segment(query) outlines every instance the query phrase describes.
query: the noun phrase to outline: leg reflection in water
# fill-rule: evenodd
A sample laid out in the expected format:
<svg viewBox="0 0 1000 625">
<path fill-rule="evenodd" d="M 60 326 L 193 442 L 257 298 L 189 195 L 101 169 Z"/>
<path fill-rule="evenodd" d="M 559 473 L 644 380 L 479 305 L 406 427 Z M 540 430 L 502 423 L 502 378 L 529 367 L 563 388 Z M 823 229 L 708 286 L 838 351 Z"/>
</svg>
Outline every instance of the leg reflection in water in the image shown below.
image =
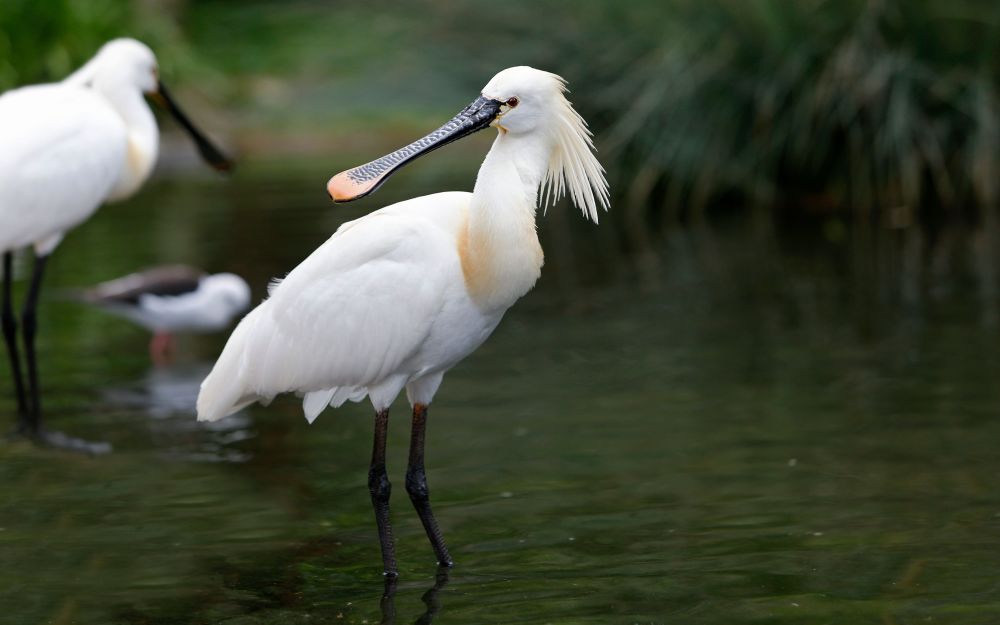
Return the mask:
<svg viewBox="0 0 1000 625">
<path fill-rule="evenodd" d="M 421 598 L 426 607 L 425 612 L 413 623 L 417 625 L 430 625 L 442 607 L 438 595 L 439 591 L 446 586 L 449 581 L 449 567 L 441 566 L 437 571 L 434 585 L 423 594 Z M 382 618 L 380 625 L 396 625 L 396 611 L 394 603 L 394 597 L 397 589 L 398 577 L 389 575 L 385 580 L 384 591 L 380 603 Z"/>
</svg>

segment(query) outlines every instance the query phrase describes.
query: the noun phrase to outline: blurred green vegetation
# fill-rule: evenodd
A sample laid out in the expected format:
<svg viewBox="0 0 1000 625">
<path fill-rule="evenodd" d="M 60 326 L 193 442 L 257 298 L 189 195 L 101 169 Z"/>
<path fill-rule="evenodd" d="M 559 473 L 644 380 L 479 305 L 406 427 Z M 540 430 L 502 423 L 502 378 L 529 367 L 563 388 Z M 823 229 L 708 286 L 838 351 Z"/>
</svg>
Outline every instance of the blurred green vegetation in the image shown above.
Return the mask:
<svg viewBox="0 0 1000 625">
<path fill-rule="evenodd" d="M 334 149 L 316 136 L 322 132 L 337 136 L 387 127 L 398 133 L 432 125 L 502 67 L 526 62 L 567 76 L 577 104 L 594 129 L 619 200 L 634 220 L 650 216 L 683 217 L 716 205 L 749 202 L 821 214 L 879 213 L 889 220 L 908 222 L 921 211 L 970 213 L 976 207 L 995 205 L 1000 195 L 996 174 L 1000 168 L 1000 3 L 989 0 L 805 0 L 684 0 L 572 3 L 555 0 L 510 0 L 501 6 L 476 0 L 403 2 L 384 0 L 363 3 L 259 0 L 246 2 L 165 0 L 57 0 L 46 2 L 10 0 L 0 5 L 0 88 L 63 76 L 110 37 L 130 33 L 155 47 L 166 69 L 226 108 L 230 126 L 252 152 L 284 142 L 306 157 Z"/>
<path fill-rule="evenodd" d="M 601 2 L 566 11 L 560 2 L 520 3 L 519 9 L 496 12 L 478 28 L 466 28 L 480 4 L 467 0 L 440 31 L 510 51 L 530 41 L 531 55 L 570 78 L 570 84 L 587 95 L 578 103 L 601 136 L 601 144 L 612 163 L 618 194 L 639 205 L 695 210 L 733 196 L 772 205 L 777 202 L 823 212 L 926 206 L 953 208 L 996 204 L 1000 140 L 997 88 L 1000 83 L 1000 3 L 983 0 L 957 0 L 949 2 L 886 0 L 749 0 Z"/>
<path fill-rule="evenodd" d="M 56 0 L 49 2 L 34 2 L 30 0 L 5 0 L 0 6 L 0 90 L 5 90 L 18 85 L 36 81 L 56 79 L 69 73 L 77 64 L 117 30 L 127 19 L 127 6 L 112 1 Z"/>
<path fill-rule="evenodd" d="M 158 50 L 166 48 L 171 52 L 165 57 L 167 67 L 189 61 L 188 48 L 173 16 L 182 3 L 165 0 L 158 2 L 125 2 L 117 0 L 5 0 L 0 5 L 0 91 L 21 85 L 61 79 L 93 55 L 103 43 L 115 37 L 134 36 Z"/>
</svg>

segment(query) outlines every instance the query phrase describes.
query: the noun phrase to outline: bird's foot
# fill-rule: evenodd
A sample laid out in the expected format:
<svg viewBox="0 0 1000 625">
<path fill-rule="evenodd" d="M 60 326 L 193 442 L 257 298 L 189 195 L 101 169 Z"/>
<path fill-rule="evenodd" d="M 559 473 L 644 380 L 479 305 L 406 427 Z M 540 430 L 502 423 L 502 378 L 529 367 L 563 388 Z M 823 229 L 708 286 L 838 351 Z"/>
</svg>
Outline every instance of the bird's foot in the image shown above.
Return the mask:
<svg viewBox="0 0 1000 625">
<path fill-rule="evenodd" d="M 161 367 L 169 365 L 173 361 L 174 347 L 175 343 L 172 335 L 165 332 L 156 332 L 152 338 L 149 347 L 150 356 L 152 361 L 155 366 Z"/>
<path fill-rule="evenodd" d="M 22 420 L 16 429 L 9 435 L 13 438 L 25 438 L 39 445 L 67 451 L 89 455 L 102 455 L 112 452 L 111 443 L 99 441 L 90 441 L 70 436 L 61 432 L 51 431 L 44 428 L 34 427 Z"/>
</svg>

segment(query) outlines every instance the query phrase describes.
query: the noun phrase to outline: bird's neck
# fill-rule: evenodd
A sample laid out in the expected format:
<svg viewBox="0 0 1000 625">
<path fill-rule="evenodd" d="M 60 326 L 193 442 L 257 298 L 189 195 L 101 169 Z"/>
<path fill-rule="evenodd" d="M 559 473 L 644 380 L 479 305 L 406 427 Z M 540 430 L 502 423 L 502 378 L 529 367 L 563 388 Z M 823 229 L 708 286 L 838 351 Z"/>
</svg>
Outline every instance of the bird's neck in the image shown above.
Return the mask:
<svg viewBox="0 0 1000 625">
<path fill-rule="evenodd" d="M 467 287 L 474 300 L 484 309 L 503 310 L 531 289 L 539 276 L 544 257 L 537 236 L 535 218 L 539 186 L 546 171 L 549 155 L 549 147 L 539 137 L 499 134 L 479 172 L 474 190 L 467 223 L 460 234 L 460 254 Z"/>
<path fill-rule="evenodd" d="M 125 166 L 119 179 L 110 195 L 109 200 L 123 199 L 135 193 L 152 171 L 158 152 L 159 135 L 155 119 L 148 105 L 140 92 L 133 88 L 103 89 L 97 88 L 98 92 L 107 100 L 124 121 L 128 134 L 128 141 Z"/>
</svg>

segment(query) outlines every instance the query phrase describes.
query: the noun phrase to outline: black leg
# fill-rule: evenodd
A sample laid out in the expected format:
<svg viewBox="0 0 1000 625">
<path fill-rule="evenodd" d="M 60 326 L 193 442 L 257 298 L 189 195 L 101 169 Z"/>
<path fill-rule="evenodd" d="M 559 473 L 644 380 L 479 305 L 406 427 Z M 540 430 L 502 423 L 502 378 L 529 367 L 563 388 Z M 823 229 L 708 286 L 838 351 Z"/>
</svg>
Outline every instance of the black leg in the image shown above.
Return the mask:
<svg viewBox="0 0 1000 625">
<path fill-rule="evenodd" d="M 384 570 L 384 575 L 394 577 L 398 574 L 394 548 L 393 535 L 390 522 L 389 503 L 391 491 L 391 484 L 387 476 L 385 460 L 386 441 L 388 425 L 388 409 L 376 412 L 373 450 L 368 479 L 368 484 L 377 524 L 382 554 Z"/>
<path fill-rule="evenodd" d="M 35 341 L 37 330 L 37 304 L 45 268 L 48 256 L 37 256 L 32 277 L 22 315 L 22 330 L 25 348 L 28 373 L 29 395 L 28 417 L 23 431 L 39 443 L 72 451 L 95 455 L 111 452 L 110 444 L 103 442 L 90 442 L 60 433 L 46 430 L 42 424 L 41 392 L 39 387 Z"/>
<path fill-rule="evenodd" d="M 453 563 L 437 523 L 430 506 L 429 491 L 425 475 L 424 460 L 424 447 L 427 411 L 427 406 L 420 404 L 415 404 L 413 408 L 412 431 L 411 436 L 408 467 L 406 475 L 406 489 L 423 525 L 439 564 L 449 568 Z"/>
<path fill-rule="evenodd" d="M 37 332 L 37 302 L 48 256 L 36 256 L 33 273 L 22 315 L 22 330 L 25 347 L 30 398 L 29 419 L 29 426 L 31 434 L 38 434 L 41 429 L 41 408 L 35 345 L 35 339 Z"/>
<path fill-rule="evenodd" d="M 0 311 L 0 324 L 9 356 L 17 401 L 18 411 L 18 429 L 27 429 L 28 420 L 28 410 L 17 341 L 17 319 L 13 311 L 12 292 L 12 284 L 13 280 L 12 269 L 13 254 L 9 252 L 3 253 L 2 300 Z"/>
</svg>

